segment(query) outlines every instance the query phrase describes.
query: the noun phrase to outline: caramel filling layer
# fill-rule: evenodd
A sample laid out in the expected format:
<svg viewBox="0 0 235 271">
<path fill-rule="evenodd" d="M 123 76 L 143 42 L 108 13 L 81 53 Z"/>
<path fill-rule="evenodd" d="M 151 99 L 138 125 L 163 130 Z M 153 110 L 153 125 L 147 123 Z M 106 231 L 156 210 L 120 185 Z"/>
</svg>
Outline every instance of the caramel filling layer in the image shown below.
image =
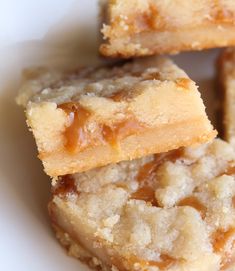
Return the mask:
<svg viewBox="0 0 235 271">
<path fill-rule="evenodd" d="M 176 84 L 177 86 L 185 89 L 189 89 L 191 80 L 188 78 L 179 78 L 176 80 Z"/>
<path fill-rule="evenodd" d="M 140 168 L 137 176 L 137 180 L 139 184 L 139 189 L 131 195 L 132 200 L 133 199 L 144 200 L 144 201 L 149 202 L 154 206 L 159 206 L 155 197 L 155 192 L 157 185 L 157 170 L 160 165 L 166 161 L 169 160 L 174 162 L 176 160 L 180 157 L 182 152 L 180 148 L 176 150 L 165 153 L 155 155 L 154 160 L 144 165 Z"/>
<path fill-rule="evenodd" d="M 232 200 L 232 204 L 235 209 L 235 196 L 233 196 Z"/>
<path fill-rule="evenodd" d="M 223 175 L 227 175 L 230 176 L 235 175 L 235 166 L 233 165 L 234 161 L 233 161 L 231 166 L 231 164 L 229 165 L 228 166 L 225 170 L 217 175 L 217 177 L 219 177 Z"/>
<path fill-rule="evenodd" d="M 65 130 L 64 133 L 66 140 L 65 146 L 68 151 L 73 152 L 77 149 L 78 145 L 81 148 L 89 144 L 90 139 L 88 134 L 86 131 L 85 127 L 86 123 L 90 116 L 90 112 L 80 105 L 76 103 L 68 102 L 70 103 L 65 103 L 58 106 L 60 108 L 64 110 L 69 116 L 71 123 Z"/>
<path fill-rule="evenodd" d="M 127 92 L 122 90 L 117 92 L 116 92 L 112 94 L 109 98 L 116 102 L 121 102 L 122 100 L 127 98 Z"/>
<path fill-rule="evenodd" d="M 139 132 L 143 129 L 143 125 L 134 118 L 130 118 L 116 124 L 114 124 L 111 126 L 103 125 L 102 128 L 102 135 L 105 141 L 106 142 L 115 147 L 116 146 L 118 145 L 118 141 L 127 137 L 131 135 L 135 134 Z"/>
<path fill-rule="evenodd" d="M 221 229 L 218 230 L 214 233 L 213 238 L 214 241 L 213 242 L 214 251 L 217 252 L 223 252 L 228 242 L 229 242 L 234 239 L 235 239 L 235 228 L 231 228 L 226 231 L 225 231 Z"/>
<path fill-rule="evenodd" d="M 157 206 L 158 206 L 158 204 L 155 198 L 155 192 L 153 188 L 147 185 L 140 188 L 135 192 L 131 195 L 131 199 L 144 200 L 146 202 L 148 202 L 152 204 L 150 205 Z"/>
<path fill-rule="evenodd" d="M 226 175 L 235 175 L 235 166 L 231 166 L 228 168 L 227 169 L 225 172 Z"/>
<path fill-rule="evenodd" d="M 180 206 L 189 206 L 194 208 L 200 213 L 202 218 L 204 219 L 206 215 L 207 208 L 195 197 L 191 196 L 191 197 L 184 198 L 184 199 L 180 201 L 177 205 Z"/>
<path fill-rule="evenodd" d="M 74 179 L 72 175 L 65 175 L 61 177 L 60 177 L 58 182 L 53 190 L 53 194 L 61 197 L 65 197 L 70 194 L 73 193 L 74 193 L 78 194 L 77 187 L 76 187 Z"/>
<path fill-rule="evenodd" d="M 234 253 L 235 237 L 235 228 L 231 228 L 227 230 L 220 229 L 215 232 L 212 237 L 213 241 L 213 247 L 215 252 L 218 253 L 222 254 L 222 258 L 221 267 L 223 271 L 225 267 L 230 265 L 234 260 L 234 256 L 233 251 Z"/>
<path fill-rule="evenodd" d="M 143 131 L 146 127 L 141 123 L 133 116 L 129 116 L 125 119 L 112 124 L 113 125 L 99 124 L 97 130 L 92 132 L 87 129 L 87 125 L 92 114 L 91 112 L 79 104 L 80 103 L 69 102 L 60 105 L 57 107 L 64 110 L 68 115 L 70 119 L 70 125 L 66 128 L 64 132 L 64 136 L 66 140 L 65 145 L 66 150 L 73 153 L 84 149 L 89 146 L 94 146 L 98 144 L 108 144 L 115 148 L 118 145 L 119 141 L 127 137 Z M 113 99 L 119 99 L 118 97 Z"/>
</svg>

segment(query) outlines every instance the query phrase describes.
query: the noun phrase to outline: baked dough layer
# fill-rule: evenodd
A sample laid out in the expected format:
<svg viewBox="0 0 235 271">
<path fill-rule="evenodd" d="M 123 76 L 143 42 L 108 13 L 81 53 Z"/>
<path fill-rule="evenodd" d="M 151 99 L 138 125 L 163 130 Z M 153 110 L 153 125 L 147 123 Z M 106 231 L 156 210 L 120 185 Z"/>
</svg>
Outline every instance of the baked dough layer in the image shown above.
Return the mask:
<svg viewBox="0 0 235 271">
<path fill-rule="evenodd" d="M 216 134 L 206 115 L 204 106 L 196 85 L 190 78 L 169 59 L 153 57 L 144 59 L 138 59 L 123 65 L 112 67 L 84 68 L 70 73 L 44 70 L 31 71 L 30 77 L 23 86 L 18 97 L 18 103 L 26 107 L 27 123 L 35 137 L 39 153 L 39 157 L 42 161 L 47 174 L 54 177 L 62 175 L 84 171 L 96 167 L 125 160 L 137 158 L 150 154 L 163 152 L 180 147 L 206 142 L 214 138 Z"/>
<path fill-rule="evenodd" d="M 53 188 L 53 198 L 49 206 L 50 215 L 53 223 L 57 230 L 59 239 L 70 248 L 70 253 L 86 262 L 96 261 L 97 269 L 114 270 L 181 270 L 193 271 L 197 270 L 208 271 L 230 270 L 234 267 L 235 213 L 234 201 L 235 197 L 235 152 L 229 144 L 216 138 L 212 143 L 208 143 L 195 148 L 183 148 L 163 154 L 148 156 L 137 160 L 121 162 L 85 172 L 61 177 Z"/>
<path fill-rule="evenodd" d="M 105 40 L 100 49 L 101 53 L 106 56 L 117 57 L 128 57 L 167 53 L 177 53 L 181 51 L 194 50 L 200 50 L 208 48 L 228 46 L 235 45 L 235 2 L 226 0 L 208 0 L 198 1 L 187 0 L 173 1 L 151 0 L 131 0 L 127 1 L 123 0 L 113 1 L 103 1 L 102 10 L 104 24 L 101 31 Z"/>
</svg>

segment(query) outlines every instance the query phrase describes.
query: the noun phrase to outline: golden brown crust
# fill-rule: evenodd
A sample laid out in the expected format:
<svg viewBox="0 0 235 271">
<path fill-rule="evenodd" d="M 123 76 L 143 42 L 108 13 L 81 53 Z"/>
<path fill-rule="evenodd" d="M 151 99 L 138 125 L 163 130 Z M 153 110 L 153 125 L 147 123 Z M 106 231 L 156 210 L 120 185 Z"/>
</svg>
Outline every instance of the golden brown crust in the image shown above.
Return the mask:
<svg viewBox="0 0 235 271">
<path fill-rule="evenodd" d="M 59 227 L 55 225 L 53 225 L 54 231 L 55 229 L 56 236 L 60 243 L 66 250 L 69 256 L 75 257 L 76 258 L 87 265 L 91 268 L 98 271 L 111 271 L 116 270 L 125 271 L 125 269 L 119 269 L 118 270 L 116 266 L 108 266 L 103 263 L 96 258 L 98 257 L 96 257 L 91 254 L 78 243 L 80 242 L 74 242 L 74 238 L 70 235 L 68 234 Z M 232 261 L 225 265 L 220 271 L 234 271 L 235 269 L 234 265 L 234 261 Z"/>
<path fill-rule="evenodd" d="M 175 53 L 188 50 L 199 50 L 209 48 L 226 46 L 235 44 L 235 37 L 234 33 L 235 27 L 234 23 L 235 13 L 235 5 L 230 1 L 210 1 L 208 0 L 197 2 L 182 0 L 179 5 L 177 1 L 171 3 L 162 1 L 144 1 L 140 0 L 136 1 L 128 1 L 121 0 L 117 1 L 109 1 L 106 8 L 109 16 L 104 25 L 102 31 L 105 41 L 100 48 L 101 53 L 106 56 L 128 58 L 128 57 L 167 53 Z"/>
<path fill-rule="evenodd" d="M 56 236 L 60 243 L 66 250 L 69 256 L 75 257 L 76 258 L 87 265 L 91 268 L 98 271 L 109 271 L 113 270 L 111 266 L 106 265 L 88 251 L 73 237 L 69 234 L 67 233 L 57 225 L 52 223 L 52 226 L 56 234 Z"/>
</svg>

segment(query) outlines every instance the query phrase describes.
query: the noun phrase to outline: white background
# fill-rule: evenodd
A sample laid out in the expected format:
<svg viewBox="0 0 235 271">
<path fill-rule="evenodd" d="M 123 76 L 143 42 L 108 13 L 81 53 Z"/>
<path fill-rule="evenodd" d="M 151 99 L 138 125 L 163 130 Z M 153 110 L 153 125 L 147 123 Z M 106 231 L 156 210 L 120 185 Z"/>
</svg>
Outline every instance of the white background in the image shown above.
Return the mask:
<svg viewBox="0 0 235 271">
<path fill-rule="evenodd" d="M 47 203 L 49 199 L 49 178 L 43 173 L 40 161 L 36 157 L 36 150 L 34 142 L 26 127 L 22 108 L 17 107 L 14 100 L 20 81 L 21 70 L 31 65 L 67 66 L 86 62 L 91 63 L 97 60 L 97 35 L 96 25 L 97 19 L 96 0 L 42 0 L 38 1 L 28 0 L 0 0 L 0 269 L 5 271 L 22 270 L 45 271 L 49 270 L 58 271 L 89 270 L 83 265 L 66 255 L 64 250 L 58 244 L 51 229 L 47 214 Z M 175 57 L 178 63 L 197 81 L 208 104 L 210 117 L 213 118 L 214 93 L 213 86 L 214 63 L 217 50 L 199 53 L 188 53 Z"/>
</svg>

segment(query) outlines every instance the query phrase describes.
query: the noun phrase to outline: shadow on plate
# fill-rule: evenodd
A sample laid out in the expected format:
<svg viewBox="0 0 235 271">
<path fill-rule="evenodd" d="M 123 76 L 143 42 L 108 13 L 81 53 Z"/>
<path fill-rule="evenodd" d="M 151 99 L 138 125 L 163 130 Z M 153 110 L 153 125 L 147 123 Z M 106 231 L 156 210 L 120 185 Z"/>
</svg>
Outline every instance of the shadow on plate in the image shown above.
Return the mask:
<svg viewBox="0 0 235 271">
<path fill-rule="evenodd" d="M 43 172 L 41 164 L 37 157 L 36 147 L 32 137 L 26 126 L 23 110 L 16 105 L 14 100 L 16 92 L 14 87 L 5 89 L 0 99 L 0 112 L 1 134 L 1 139 L 0 143 L 1 149 L 0 165 L 2 178 L 0 184 L 5 186 L 9 192 L 8 196 L 14 197 L 14 200 L 20 201 L 38 217 L 42 222 L 46 223 L 47 211 L 46 213 L 47 204 L 49 197 L 49 179 Z"/>
</svg>

